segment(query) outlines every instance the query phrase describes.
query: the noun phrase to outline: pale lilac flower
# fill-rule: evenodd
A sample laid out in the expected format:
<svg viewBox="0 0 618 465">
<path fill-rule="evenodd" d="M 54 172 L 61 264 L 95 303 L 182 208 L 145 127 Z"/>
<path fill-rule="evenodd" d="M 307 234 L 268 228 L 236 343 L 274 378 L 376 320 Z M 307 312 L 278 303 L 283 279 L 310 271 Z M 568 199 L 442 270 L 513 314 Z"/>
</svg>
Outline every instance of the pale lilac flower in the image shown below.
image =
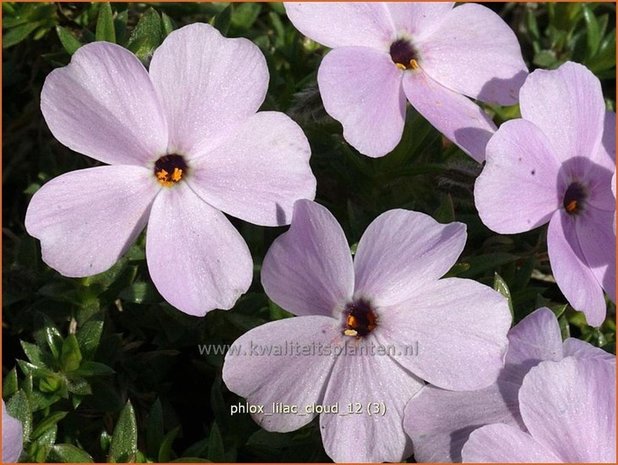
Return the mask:
<svg viewBox="0 0 618 465">
<path fill-rule="evenodd" d="M 271 322 L 250 331 L 235 341 L 236 350 L 227 352 L 222 377 L 230 390 L 246 398 L 249 403 L 264 405 L 264 413 L 255 413 L 254 418 L 266 430 L 283 432 L 295 430 L 310 422 L 316 414 L 280 414 L 273 411 L 272 404 L 297 405 L 301 413 L 310 405 L 339 406 L 339 413 L 323 413 L 319 419 L 325 450 L 335 461 L 400 461 L 412 452 L 402 426 L 404 405 L 423 385 L 424 380 L 447 389 L 464 390 L 478 389 L 494 382 L 503 365 L 511 316 L 505 299 L 492 289 L 471 280 L 454 278 L 439 279 L 453 266 L 462 251 L 466 240 L 465 225 L 460 223 L 440 224 L 425 214 L 404 210 L 391 210 L 381 215 L 370 224 L 360 241 L 353 262 L 343 230 L 327 209 L 313 202 L 300 200 L 296 202 L 290 229 L 275 241 L 265 257 L 262 269 L 262 282 L 266 292 L 273 301 L 298 317 Z M 251 347 L 267 348 L 280 347 L 287 344 L 327 348 L 323 351 L 281 354 L 249 351 Z M 375 404 L 384 407 L 383 414 L 374 412 Z"/>
<path fill-rule="evenodd" d="M 131 52 L 117 45 L 101 42 L 85 45 L 76 52 L 68 66 L 53 71 L 46 79 L 41 96 L 41 109 L 52 134 L 67 147 L 110 165 L 70 172 L 48 182 L 33 197 L 26 216 L 26 230 L 41 241 L 43 261 L 67 277 L 89 276 L 105 271 L 119 259 L 148 223 L 146 253 L 150 276 L 164 299 L 188 314 L 201 315 L 214 308 L 229 309 L 252 282 L 252 258 L 245 241 L 221 211 L 252 223 L 271 226 L 289 224 L 295 199 L 314 197 L 316 182 L 309 165 L 310 147 L 300 127 L 281 112 L 256 112 L 264 100 L 269 80 L 266 62 L 259 48 L 246 39 L 227 39 L 211 26 L 197 23 L 172 32 L 154 53 L 148 72 Z"/>
<path fill-rule="evenodd" d="M 287 15 L 298 30 L 308 37 L 332 49 L 322 60 L 317 78 L 325 110 L 343 125 L 343 137 L 361 153 L 373 157 L 381 157 L 392 151 L 401 139 L 405 121 L 406 100 L 435 127 L 477 161 L 484 160 L 484 148 L 496 126 L 482 109 L 467 97 L 503 105 L 516 104 L 518 91 L 525 78 L 527 71 L 516 36 L 503 20 L 489 9 L 478 4 L 466 4 L 453 8 L 454 3 L 359 3 L 355 2 L 321 3 L 285 3 Z"/>
<path fill-rule="evenodd" d="M 572 463 L 593 462 L 616 463 L 616 365 L 603 360 L 595 359 L 590 360 L 567 357 L 558 362 L 546 361 L 531 369 L 524 379 L 519 394 L 519 407 L 525 431 L 517 427 L 501 423 L 484 426 L 472 432 L 462 451 L 463 462 L 561 462 Z"/>
<path fill-rule="evenodd" d="M 554 71 L 537 70 L 530 74 L 520 93 L 521 119 L 511 120 L 502 125 L 487 145 L 487 162 L 475 185 L 475 202 L 482 221 L 491 229 L 502 234 L 512 234 L 530 230 L 549 222 L 547 241 L 550 262 L 557 284 L 574 309 L 585 312 L 589 325 L 598 326 L 605 320 L 606 308 L 603 290 L 615 301 L 615 233 L 614 229 L 615 201 L 611 188 L 611 179 L 615 169 L 615 113 L 606 112 L 599 80 L 584 66 L 569 61 Z"/>
<path fill-rule="evenodd" d="M 6 406 L 3 399 L 2 402 L 2 463 L 12 463 L 18 461 L 23 449 L 23 431 L 21 422 L 8 414 L 6 410 Z"/>
<path fill-rule="evenodd" d="M 604 360 L 609 363 L 615 363 L 614 356 L 579 339 L 569 338 L 562 342 L 559 324 L 553 312 L 547 308 L 541 308 L 526 317 L 508 332 L 509 345 L 504 366 L 496 383 L 481 390 L 465 392 L 450 391 L 427 385 L 408 404 L 405 411 L 404 428 L 413 441 L 415 458 L 419 462 L 461 462 L 461 449 L 472 431 L 486 424 L 501 423 L 525 430 L 518 403 L 518 394 L 525 376 L 531 368 L 546 360 L 557 361 L 569 356 L 585 360 Z"/>
</svg>

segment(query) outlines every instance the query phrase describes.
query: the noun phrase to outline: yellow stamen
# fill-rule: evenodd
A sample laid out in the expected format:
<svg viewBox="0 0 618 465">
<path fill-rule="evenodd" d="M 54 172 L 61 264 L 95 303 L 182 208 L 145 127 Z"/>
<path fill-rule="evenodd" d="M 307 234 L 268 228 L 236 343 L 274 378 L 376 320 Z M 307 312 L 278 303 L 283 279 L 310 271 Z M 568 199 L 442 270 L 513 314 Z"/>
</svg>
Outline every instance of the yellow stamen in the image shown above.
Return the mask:
<svg viewBox="0 0 618 465">
<path fill-rule="evenodd" d="M 157 179 L 160 181 L 166 181 L 169 173 L 166 170 L 162 169 L 156 173 Z"/>
<path fill-rule="evenodd" d="M 183 173 L 182 169 L 176 168 L 174 168 L 174 171 L 171 178 L 173 180 L 171 181 L 177 182 L 181 180 L 182 178 L 182 173 Z"/>
<path fill-rule="evenodd" d="M 572 200 L 566 205 L 566 209 L 568 213 L 573 213 L 578 209 L 578 205 L 577 200 Z"/>
<path fill-rule="evenodd" d="M 401 70 L 406 70 L 406 66 L 400 63 L 395 63 L 396 67 Z"/>
<path fill-rule="evenodd" d="M 347 329 L 344 331 L 344 335 L 354 337 L 358 335 L 358 332 L 355 330 L 351 329 Z"/>
<path fill-rule="evenodd" d="M 410 65 L 411 69 L 415 70 L 419 68 L 419 66 L 416 60 L 415 59 L 411 59 L 410 61 Z"/>
</svg>

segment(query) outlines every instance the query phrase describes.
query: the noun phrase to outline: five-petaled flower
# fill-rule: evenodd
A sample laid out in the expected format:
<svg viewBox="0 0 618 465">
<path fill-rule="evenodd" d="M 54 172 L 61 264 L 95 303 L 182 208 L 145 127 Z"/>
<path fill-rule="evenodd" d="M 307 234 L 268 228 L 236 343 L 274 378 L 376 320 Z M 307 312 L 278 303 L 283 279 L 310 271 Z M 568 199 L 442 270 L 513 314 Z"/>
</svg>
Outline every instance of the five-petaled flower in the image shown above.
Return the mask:
<svg viewBox="0 0 618 465">
<path fill-rule="evenodd" d="M 484 425 L 500 423 L 518 428 L 522 427 L 523 422 L 519 407 L 518 395 L 524 378 L 531 368 L 546 360 L 557 361 L 570 356 L 585 360 L 604 360 L 615 365 L 615 356 L 582 340 L 570 337 L 563 342 L 558 321 L 553 312 L 547 308 L 541 308 L 526 317 L 508 332 L 509 346 L 505 360 L 505 365 L 498 378 L 497 382 L 481 390 L 464 392 L 450 391 L 428 385 L 407 404 L 404 420 L 404 428 L 412 439 L 415 459 L 419 462 L 462 462 L 461 451 L 472 431 Z M 594 442 L 594 448 L 600 452 L 601 444 Z"/>
<path fill-rule="evenodd" d="M 495 130 L 495 125 L 482 109 L 468 98 L 504 105 L 516 104 L 518 91 L 528 73 L 515 34 L 498 15 L 482 5 L 466 4 L 453 8 L 453 3 L 355 3 L 318 3 L 285 3 L 287 15 L 298 30 L 315 41 L 333 49 L 324 58 L 319 68 L 317 81 L 326 111 L 343 125 L 343 137 L 361 153 L 373 157 L 385 156 L 401 141 L 405 121 L 406 100 L 435 127 L 477 161 L 483 161 L 485 145 Z"/>
<path fill-rule="evenodd" d="M 310 147 L 300 127 L 281 112 L 257 112 L 265 97 L 269 79 L 266 61 L 257 46 L 245 39 L 226 39 L 210 25 L 195 23 L 171 33 L 153 55 L 148 72 L 131 52 L 117 45 L 101 42 L 85 45 L 76 52 L 68 66 L 53 71 L 45 81 L 41 97 L 41 110 L 52 133 L 63 145 L 109 165 L 67 173 L 47 183 L 33 196 L 25 218 L 28 232 L 41 240 L 43 261 L 64 275 L 77 278 L 106 271 L 119 259 L 148 223 L 146 251 L 149 274 L 164 299 L 188 314 L 201 315 L 214 308 L 230 309 L 252 281 L 253 270 L 252 257 L 246 243 L 222 212 L 259 225 L 289 225 L 294 200 L 314 197 L 316 182 L 309 165 Z"/>
<path fill-rule="evenodd" d="M 299 316 L 268 323 L 244 334 L 234 343 L 240 350 L 228 351 L 223 368 L 223 379 L 230 390 L 246 398 L 250 403 L 264 405 L 264 412 L 253 415 L 261 426 L 270 431 L 292 431 L 308 423 L 315 416 L 312 405 L 339 406 L 339 412 L 320 415 L 321 432 L 326 452 L 336 461 L 400 461 L 412 452 L 402 426 L 404 406 L 426 381 L 446 389 L 463 390 L 479 389 L 494 382 L 502 368 L 511 318 L 506 299 L 494 290 L 471 280 L 455 278 L 440 279 L 453 265 L 461 253 L 466 241 L 465 225 L 460 223 L 440 224 L 425 214 L 404 210 L 391 210 L 381 215 L 370 224 L 360 241 L 353 262 L 343 230 L 327 209 L 312 201 L 300 200 L 296 202 L 290 229 L 273 243 L 265 258 L 262 269 L 262 282 L 269 297 L 279 306 Z M 276 354 L 266 349 L 294 343 L 310 350 L 299 353 Z M 299 414 L 280 414 L 273 410 L 273 404 L 298 405 Z M 384 415 L 370 414 L 367 409 L 376 404 L 384 406 Z M 256 345 L 265 349 L 257 354 L 241 350 Z"/>
<path fill-rule="evenodd" d="M 606 112 L 599 80 L 584 66 L 569 61 L 554 71 L 537 70 L 530 74 L 520 92 L 521 119 L 511 120 L 502 125 L 487 145 L 487 162 L 475 185 L 475 202 L 482 221 L 491 229 L 499 233 L 508 234 L 524 232 L 549 222 L 547 242 L 550 263 L 558 286 L 574 308 L 584 312 L 590 325 L 599 326 L 605 320 L 606 308 L 603 290 L 615 301 L 616 264 L 615 259 L 615 199 L 612 193 L 612 177 L 615 171 L 615 113 Z"/>
</svg>

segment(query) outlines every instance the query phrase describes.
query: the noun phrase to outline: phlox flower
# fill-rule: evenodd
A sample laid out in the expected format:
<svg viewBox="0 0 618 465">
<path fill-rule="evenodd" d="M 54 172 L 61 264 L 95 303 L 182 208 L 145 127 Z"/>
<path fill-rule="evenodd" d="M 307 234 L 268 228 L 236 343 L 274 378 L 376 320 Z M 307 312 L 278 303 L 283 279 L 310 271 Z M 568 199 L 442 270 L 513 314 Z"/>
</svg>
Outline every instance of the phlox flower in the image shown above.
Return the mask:
<svg viewBox="0 0 618 465">
<path fill-rule="evenodd" d="M 312 201 L 298 200 L 295 205 L 291 227 L 273 243 L 265 258 L 262 269 L 262 283 L 267 294 L 276 304 L 299 316 L 267 323 L 246 333 L 235 342 L 236 350 L 227 352 L 223 369 L 223 379 L 230 390 L 246 398 L 249 403 L 264 405 L 264 413 L 255 413 L 254 418 L 266 430 L 282 432 L 295 430 L 310 422 L 316 415 L 314 406 L 338 406 L 340 411 L 320 414 L 320 427 L 325 450 L 334 461 L 400 461 L 412 452 L 402 426 L 403 410 L 408 401 L 427 381 L 447 389 L 465 390 L 478 389 L 494 383 L 503 364 L 511 318 L 506 299 L 494 290 L 471 280 L 454 278 L 439 279 L 453 266 L 462 251 L 466 240 L 465 225 L 460 223 L 440 224 L 425 214 L 404 210 L 391 210 L 379 216 L 368 227 L 360 240 L 353 262 L 343 230 L 327 209 Z M 273 410 L 273 403 L 298 406 L 298 414 L 280 414 Z M 300 352 L 276 353 L 266 348 L 297 345 Z M 259 352 L 250 351 L 250 347 L 261 347 Z"/>
<path fill-rule="evenodd" d="M 486 7 L 475 4 L 466 4 L 453 8 L 454 2 L 436 3 L 395 2 L 391 3 L 323 2 L 284 3 L 289 18 L 300 32 L 317 42 L 333 49 L 324 57 L 317 75 L 318 86 L 326 111 L 343 125 L 343 138 L 361 153 L 373 157 L 381 157 L 392 151 L 401 139 L 405 122 L 406 100 L 435 127 L 477 161 L 484 160 L 484 147 L 495 130 L 495 125 L 482 109 L 468 98 L 504 105 L 516 104 L 518 91 L 528 72 L 515 34 L 499 16 Z"/>
<path fill-rule="evenodd" d="M 463 462 L 556 462 L 575 463 L 590 462 L 616 463 L 616 365 L 600 359 L 585 360 L 572 357 L 567 357 L 558 362 L 546 361 L 531 369 L 524 379 L 519 394 L 519 408 L 526 432 L 514 426 L 501 423 L 484 426 L 472 432 L 462 451 Z"/>
<path fill-rule="evenodd" d="M 612 176 L 615 171 L 615 114 L 606 110 L 599 80 L 584 66 L 568 61 L 554 71 L 537 70 L 530 74 L 520 92 L 521 119 L 511 120 L 502 125 L 488 143 L 486 164 L 475 185 L 475 203 L 482 221 L 491 229 L 504 235 L 528 231 L 549 222 L 547 244 L 550 263 L 557 284 L 575 310 L 584 311 L 589 325 L 598 326 L 605 320 L 606 308 L 603 290 L 615 301 L 616 266 L 615 261 L 615 199 L 612 193 Z"/>
<path fill-rule="evenodd" d="M 2 401 L 2 463 L 10 463 L 17 462 L 22 452 L 23 446 L 23 430 L 21 422 L 8 414 L 6 410 L 6 406 L 3 399 Z"/>
<path fill-rule="evenodd" d="M 309 165 L 310 147 L 300 127 L 281 112 L 256 112 L 264 100 L 269 80 L 266 62 L 259 48 L 246 39 L 226 39 L 210 25 L 195 23 L 171 33 L 153 55 L 148 72 L 132 52 L 111 43 L 97 42 L 80 47 L 67 67 L 54 70 L 45 81 L 41 97 L 41 110 L 53 135 L 67 147 L 111 166 L 101 166 L 67 173 L 48 182 L 32 197 L 26 216 L 26 228 L 31 235 L 41 240 L 43 260 L 66 277 L 83 277 L 106 271 L 119 259 L 148 223 L 146 252 L 149 274 L 160 293 L 168 302 L 190 315 L 202 315 L 214 308 L 230 309 L 251 284 L 253 269 L 252 258 L 246 243 L 222 212 L 255 224 L 272 226 L 289 224 L 294 201 L 300 198 L 314 198 L 316 182 Z"/>
<path fill-rule="evenodd" d="M 518 396 L 524 378 L 531 368 L 544 361 L 559 361 L 566 357 L 574 357 L 584 360 L 603 360 L 609 363 L 615 363 L 614 356 L 579 339 L 567 338 L 563 343 L 558 321 L 552 311 L 547 308 L 540 308 L 527 316 L 508 332 L 509 345 L 504 367 L 495 383 L 481 390 L 464 392 L 450 391 L 427 385 L 408 404 L 405 411 L 404 428 L 413 441 L 415 459 L 420 462 L 462 462 L 461 451 L 472 431 L 484 425 L 500 423 L 526 431 L 520 411 Z"/>
</svg>

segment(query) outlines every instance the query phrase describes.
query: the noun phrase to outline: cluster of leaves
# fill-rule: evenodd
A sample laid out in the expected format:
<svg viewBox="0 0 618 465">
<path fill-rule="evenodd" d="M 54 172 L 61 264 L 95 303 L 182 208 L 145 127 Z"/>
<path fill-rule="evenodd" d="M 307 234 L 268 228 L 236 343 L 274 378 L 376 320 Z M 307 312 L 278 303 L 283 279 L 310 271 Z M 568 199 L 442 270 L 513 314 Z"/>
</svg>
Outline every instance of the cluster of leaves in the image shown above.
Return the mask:
<svg viewBox="0 0 618 465">
<path fill-rule="evenodd" d="M 598 329 L 586 326 L 584 316 L 569 307 L 551 277 L 544 228 L 514 236 L 497 236 L 482 225 L 473 205 L 472 188 L 480 168 L 410 108 L 402 143 L 382 160 L 361 156 L 342 140 L 340 125 L 325 114 L 316 85 L 316 70 L 326 49 L 301 36 L 288 21 L 280 4 L 217 4 L 199 3 L 131 4 L 3 3 L 3 135 L 3 185 L 5 202 L 3 212 L 3 393 L 9 411 L 24 423 L 25 460 L 78 462 L 93 461 L 326 461 L 316 421 L 294 433 L 279 434 L 263 431 L 246 415 L 229 416 L 230 406 L 243 401 L 227 390 L 220 379 L 224 352 L 204 354 L 199 345 L 229 344 L 246 331 L 265 322 L 290 316 L 267 299 L 259 283 L 260 263 L 270 244 L 285 228 L 261 228 L 233 220 L 250 247 L 255 263 L 254 285 L 230 312 L 215 311 L 202 318 L 188 317 L 165 303 L 151 283 L 145 263 L 143 236 L 110 271 L 85 279 L 65 279 L 41 262 L 38 242 L 27 235 L 22 221 L 30 197 L 44 182 L 62 173 L 96 164 L 58 144 L 49 132 L 39 111 L 39 93 L 45 77 L 53 69 L 68 63 L 73 52 L 89 41 L 106 40 L 130 49 L 147 66 L 154 50 L 172 30 L 195 21 L 210 22 L 229 37 L 247 37 L 259 46 L 266 56 L 272 80 L 264 107 L 286 112 L 302 126 L 312 146 L 312 168 L 318 180 L 317 201 L 329 208 L 343 226 L 353 248 L 368 224 L 379 214 L 394 207 L 425 211 L 441 222 L 460 221 L 468 225 L 468 245 L 450 275 L 475 279 L 493 286 L 508 298 L 516 322 L 541 305 L 552 307 L 559 319 L 564 336 L 575 336 L 615 352 L 614 306 L 610 303 L 608 320 Z M 611 4 L 568 4 L 490 4 L 516 31 L 529 65 L 553 68 L 570 58 L 588 65 L 602 80 L 608 107 L 615 107 L 615 6 Z M 488 107 L 499 122 L 518 116 L 518 106 L 506 107 Z"/>
</svg>

